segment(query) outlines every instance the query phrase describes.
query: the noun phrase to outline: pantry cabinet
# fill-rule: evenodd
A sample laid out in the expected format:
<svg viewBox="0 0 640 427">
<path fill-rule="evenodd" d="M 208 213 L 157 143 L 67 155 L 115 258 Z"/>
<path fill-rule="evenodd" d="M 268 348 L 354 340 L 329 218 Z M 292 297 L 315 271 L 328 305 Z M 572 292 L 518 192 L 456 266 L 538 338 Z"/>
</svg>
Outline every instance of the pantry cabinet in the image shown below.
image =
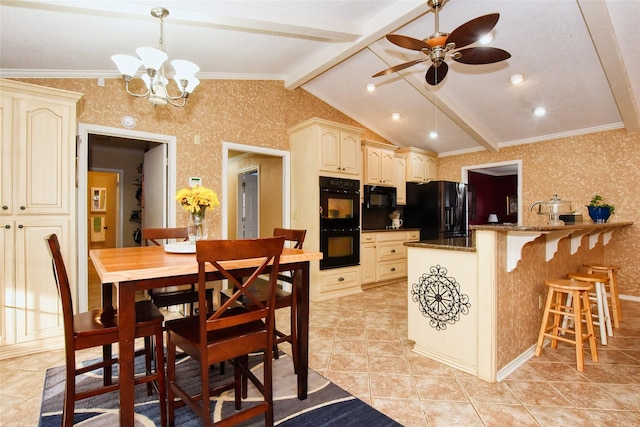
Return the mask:
<svg viewBox="0 0 640 427">
<path fill-rule="evenodd" d="M 364 155 L 364 184 L 371 185 L 394 186 L 394 152 L 396 147 L 390 144 L 371 141 L 363 141 Z"/>
<path fill-rule="evenodd" d="M 319 180 L 321 176 L 362 181 L 361 129 L 317 118 L 312 118 L 289 129 L 291 160 L 291 228 L 307 230 L 304 248 L 313 251 L 320 251 L 320 185 Z M 310 264 L 310 300 L 319 301 L 344 296 L 361 292 L 360 281 L 360 269 L 359 265 L 321 270 L 317 261 Z"/>
<path fill-rule="evenodd" d="M 2 358 L 11 357 L 60 345 L 62 332 L 62 320 L 57 291 L 51 268 L 51 262 L 45 242 L 46 235 L 56 232 L 61 243 L 73 294 L 76 295 L 76 243 L 75 226 L 76 222 L 75 183 L 75 144 L 77 103 L 81 98 L 81 94 L 7 80 L 0 80 L 1 131 L 0 214 L 3 241 L 0 255 L 0 299 L 0 322 Z"/>
<path fill-rule="evenodd" d="M 425 183 L 436 179 L 437 173 L 437 168 L 436 164 L 437 154 L 429 151 L 413 147 L 408 147 L 402 148 L 396 152 L 407 155 L 406 174 L 406 182 L 414 182 Z"/>
</svg>

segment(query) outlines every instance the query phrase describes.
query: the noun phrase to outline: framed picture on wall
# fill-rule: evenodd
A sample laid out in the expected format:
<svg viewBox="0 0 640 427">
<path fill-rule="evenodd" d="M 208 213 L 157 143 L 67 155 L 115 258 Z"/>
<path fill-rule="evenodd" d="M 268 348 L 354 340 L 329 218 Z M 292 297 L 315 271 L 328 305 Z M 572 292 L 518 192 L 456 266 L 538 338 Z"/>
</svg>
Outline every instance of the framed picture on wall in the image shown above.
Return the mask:
<svg viewBox="0 0 640 427">
<path fill-rule="evenodd" d="M 106 212 L 106 197 L 107 193 L 106 188 L 91 187 L 91 212 Z"/>
<path fill-rule="evenodd" d="M 506 199 L 506 208 L 507 215 L 517 215 L 518 213 L 518 201 L 516 196 L 507 196 Z"/>
</svg>

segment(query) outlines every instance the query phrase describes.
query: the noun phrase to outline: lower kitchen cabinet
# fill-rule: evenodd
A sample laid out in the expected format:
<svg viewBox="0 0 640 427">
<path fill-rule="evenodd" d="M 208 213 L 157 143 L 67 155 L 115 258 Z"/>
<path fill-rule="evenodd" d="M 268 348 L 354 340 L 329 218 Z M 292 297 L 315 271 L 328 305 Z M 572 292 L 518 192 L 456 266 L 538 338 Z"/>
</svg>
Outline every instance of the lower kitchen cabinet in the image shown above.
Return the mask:
<svg viewBox="0 0 640 427">
<path fill-rule="evenodd" d="M 390 231 L 362 233 L 361 240 L 361 259 L 360 280 L 363 288 L 377 286 L 397 281 L 407 276 L 407 269 L 406 246 L 403 244 L 408 241 L 419 241 L 419 230 L 412 230 L 406 231 L 402 231 Z"/>
</svg>

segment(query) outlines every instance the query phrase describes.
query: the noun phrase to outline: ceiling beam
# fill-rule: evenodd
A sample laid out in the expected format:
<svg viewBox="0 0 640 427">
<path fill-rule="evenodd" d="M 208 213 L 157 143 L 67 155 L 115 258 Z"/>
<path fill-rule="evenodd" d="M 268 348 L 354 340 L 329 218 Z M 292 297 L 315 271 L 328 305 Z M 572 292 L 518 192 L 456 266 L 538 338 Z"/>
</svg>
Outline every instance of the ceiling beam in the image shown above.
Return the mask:
<svg viewBox="0 0 640 427">
<path fill-rule="evenodd" d="M 633 93 L 632 85 L 626 70 L 624 59 L 619 46 L 614 28 L 605 1 L 577 0 L 579 7 L 597 53 L 599 59 L 626 129 L 630 132 L 640 131 L 640 117 Z"/>
<path fill-rule="evenodd" d="M 413 76 L 408 70 L 396 73 L 415 89 L 438 109 L 463 130 L 480 145 L 490 152 L 498 152 L 499 148 L 496 142 L 492 142 L 483 137 L 476 129 L 481 126 L 477 125 L 473 126 L 467 121 L 463 119 L 439 97 L 429 89 L 423 79 Z M 388 54 L 386 54 L 382 48 L 374 44 L 369 46 L 369 50 L 373 53 L 386 64 L 391 68 L 391 62 Z"/>
<path fill-rule="evenodd" d="M 387 34 L 405 25 L 409 22 L 427 13 L 430 9 L 425 0 L 411 0 L 409 1 L 397 1 L 391 6 L 365 24 L 361 29 L 362 33 L 359 39 L 352 43 L 331 46 L 313 59 L 291 71 L 285 81 L 285 88 L 294 89 L 306 83 L 365 48 L 370 44 L 383 37 Z"/>
<path fill-rule="evenodd" d="M 360 38 L 360 29 L 349 22 L 337 19 L 326 19 L 286 8 L 269 5 L 258 2 L 248 8 L 243 4 L 232 2 L 216 5 L 215 10 L 209 2 L 189 3 L 190 10 L 184 9 L 180 2 L 165 1 L 163 5 L 170 13 L 168 20 L 174 23 L 193 24 L 210 27 L 232 29 L 240 31 L 246 31 L 333 42 L 352 42 Z M 153 6 L 145 3 L 122 1 L 100 2 L 57 0 L 44 1 L 40 0 L 8 1 L 11 6 L 24 7 L 46 10 L 63 10 L 63 11 L 140 17 L 142 19 L 150 19 L 150 12 Z"/>
</svg>

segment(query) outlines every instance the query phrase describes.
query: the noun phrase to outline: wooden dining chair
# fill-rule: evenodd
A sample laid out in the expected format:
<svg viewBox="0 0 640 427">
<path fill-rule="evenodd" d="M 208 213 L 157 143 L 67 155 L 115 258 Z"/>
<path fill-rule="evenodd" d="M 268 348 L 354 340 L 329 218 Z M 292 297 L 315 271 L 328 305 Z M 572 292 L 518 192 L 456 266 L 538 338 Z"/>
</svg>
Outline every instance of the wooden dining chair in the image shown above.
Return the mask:
<svg viewBox="0 0 640 427">
<path fill-rule="evenodd" d="M 287 334 L 277 329 L 277 325 L 275 326 L 274 357 L 279 358 L 278 344 L 285 342 L 290 342 L 295 373 L 297 370 L 297 326 L 297 312 L 294 278 L 293 272 L 285 272 L 278 273 L 279 286 L 276 289 L 276 295 L 275 310 L 291 306 L 290 315 L 290 332 Z M 288 229 L 275 227 L 273 232 L 273 236 L 285 236 L 285 242 L 295 249 L 302 249 L 306 234 L 306 230 L 302 229 Z M 260 278 L 252 285 L 252 292 L 262 300 L 266 299 L 268 288 L 268 281 Z M 221 292 L 221 302 L 226 301 L 233 293 L 233 289 L 223 289 Z M 251 308 L 251 302 L 243 298 L 240 302 L 243 306 Z M 291 285 L 291 291 L 288 291 L 281 286 L 281 281 Z"/>
<path fill-rule="evenodd" d="M 76 367 L 76 351 L 84 349 L 111 345 L 119 341 L 117 314 L 104 315 L 102 309 L 95 309 L 89 312 L 74 314 L 70 285 L 58 239 L 56 234 L 51 234 L 46 239 L 52 259 L 53 273 L 62 305 L 64 330 L 66 371 L 63 413 L 63 426 L 73 426 L 75 401 L 118 390 L 119 384 L 106 383 L 93 389 L 80 391 L 76 391 L 76 377 L 84 373 L 113 366 L 118 362 L 117 358 L 110 357 L 80 368 Z M 157 382 L 162 426 L 167 425 L 163 338 L 163 316 L 150 301 L 136 302 L 135 312 L 136 318 L 135 337 L 145 337 L 145 376 L 136 376 L 135 384 L 147 384 L 148 395 L 152 394 L 151 382 Z M 155 337 L 155 347 L 156 369 L 151 371 L 151 337 Z"/>
<path fill-rule="evenodd" d="M 167 337 L 168 416 L 169 425 L 173 425 L 175 409 L 186 404 L 199 415 L 205 426 L 218 424 L 211 419 L 210 397 L 233 388 L 235 392 L 235 413 L 220 422 L 225 425 L 234 425 L 264 413 L 265 426 L 273 426 L 272 360 L 275 292 L 280 258 L 284 244 L 284 237 L 272 237 L 260 239 L 225 240 L 202 240 L 196 242 L 196 257 L 198 264 L 198 287 L 199 305 L 205 308 L 207 303 L 204 292 L 206 284 L 205 272 L 209 264 L 234 285 L 235 291 L 219 309 L 211 314 L 207 314 L 208 310 L 200 309 L 197 316 L 166 321 Z M 192 396 L 186 389 L 194 380 L 176 378 L 176 351 L 177 347 L 200 363 L 200 392 Z M 231 359 L 234 370 L 234 377 L 232 382 L 213 388 L 209 386 L 210 366 Z M 260 274 L 264 274 L 270 263 L 271 267 L 269 275 L 269 294 L 265 302 L 251 293 L 251 286 Z M 264 396 L 261 402 L 242 410 L 242 399 L 246 397 L 246 382 L 248 378 Z M 259 380 L 248 366 L 248 354 L 261 351 L 263 355 L 263 382 Z M 242 297 L 248 298 L 256 304 L 256 309 L 252 310 L 240 307 L 235 303 Z M 229 271 L 249 259 L 258 259 L 260 264 L 255 267 L 249 267 L 234 271 Z"/>
<path fill-rule="evenodd" d="M 151 289 L 147 291 L 150 298 L 157 307 L 168 307 L 189 304 L 189 315 L 194 315 L 194 305 L 198 300 L 198 296 L 196 292 L 195 284 Z M 144 228 L 142 231 L 142 246 L 163 246 L 170 239 L 180 241 L 187 241 L 189 236 L 186 226 L 181 228 Z M 208 289 L 207 294 L 210 304 L 213 300 L 213 289 Z"/>
</svg>

